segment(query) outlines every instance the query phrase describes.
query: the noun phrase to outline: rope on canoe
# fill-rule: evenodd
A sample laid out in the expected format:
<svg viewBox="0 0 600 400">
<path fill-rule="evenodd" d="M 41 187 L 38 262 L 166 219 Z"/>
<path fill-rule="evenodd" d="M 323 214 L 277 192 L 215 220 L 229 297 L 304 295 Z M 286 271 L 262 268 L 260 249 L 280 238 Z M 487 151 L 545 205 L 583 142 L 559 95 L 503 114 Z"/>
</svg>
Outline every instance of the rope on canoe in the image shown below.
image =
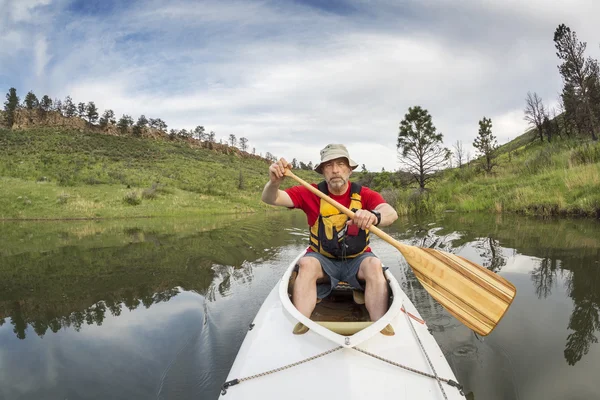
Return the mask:
<svg viewBox="0 0 600 400">
<path fill-rule="evenodd" d="M 436 380 L 445 399 L 447 400 L 447 396 L 440 382 L 443 382 L 458 389 L 460 394 L 464 396 L 463 387 L 457 382 L 453 380 L 439 377 L 436 372 L 434 367 L 408 315 L 407 311 L 405 315 L 407 322 L 410 326 L 413 334 L 417 340 L 429 364 L 433 374 L 428 373 L 400 364 L 364 350 L 357 347 L 351 347 L 354 349 L 381 361 L 385 362 L 398 367 Z M 228 381 L 223 384 L 221 388 L 221 394 L 225 395 L 229 387 L 233 386 L 245 381 L 275 373 L 313 360 L 344 348 L 342 345 L 337 347 L 316 355 L 294 363 L 281 367 L 247 377 Z"/>
<path fill-rule="evenodd" d="M 343 346 L 338 346 L 338 347 L 297 362 L 281 367 L 247 377 L 231 380 L 224 383 L 221 388 L 221 394 L 226 395 L 228 388 L 245 381 L 275 373 L 313 360 L 339 350 L 343 348 Z M 441 378 L 436 375 L 429 374 L 407 366 L 400 364 L 364 350 L 357 347 L 352 348 L 356 350 L 372 357 L 390 364 L 415 373 L 438 380 L 438 384 L 441 381 L 451 386 L 456 387 L 464 396 L 462 385 L 450 379 Z M 447 399 L 446 395 L 443 389 L 442 390 L 443 395 Z"/>
<path fill-rule="evenodd" d="M 450 385 L 459 388 L 460 394 L 464 396 L 463 387 L 458 383 L 454 381 L 442 378 L 438 376 L 426 350 L 425 349 L 420 339 L 420 338 L 415 329 L 407 314 L 405 314 L 408 325 L 410 325 L 412 333 L 417 340 L 423 353 L 424 354 L 431 369 L 434 375 L 433 378 L 435 378 L 442 393 L 445 399 L 447 400 L 447 396 L 441 384 L 441 380 L 442 381 Z"/>
<path fill-rule="evenodd" d="M 462 385 L 454 381 L 449 379 L 441 378 L 439 376 L 420 371 L 416 369 L 400 364 L 364 350 L 357 347 L 352 348 L 356 350 L 377 359 L 398 367 L 430 378 L 436 379 L 438 382 L 441 381 L 451 386 L 455 387 L 459 389 L 460 393 L 464 395 Z M 442 388 L 442 393 L 447 400 L 446 394 Z"/>
<path fill-rule="evenodd" d="M 343 348 L 343 346 L 340 346 L 300 361 L 281 367 L 274 369 L 261 373 L 247 377 L 238 379 L 234 379 L 224 383 L 221 388 L 221 394 L 224 395 L 227 393 L 227 388 L 238 384 L 245 381 L 264 376 L 287 369 L 305 363 L 334 352 Z"/>
</svg>

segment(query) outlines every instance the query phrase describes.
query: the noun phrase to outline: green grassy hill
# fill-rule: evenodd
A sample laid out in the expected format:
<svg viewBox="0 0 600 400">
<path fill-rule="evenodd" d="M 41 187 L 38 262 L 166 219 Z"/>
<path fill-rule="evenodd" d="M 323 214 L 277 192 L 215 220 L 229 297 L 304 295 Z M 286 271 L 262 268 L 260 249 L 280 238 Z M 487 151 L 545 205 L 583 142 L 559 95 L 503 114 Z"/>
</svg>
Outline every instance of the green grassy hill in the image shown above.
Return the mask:
<svg viewBox="0 0 600 400">
<path fill-rule="evenodd" d="M 402 213 L 421 212 L 441 212 L 449 210 L 461 212 L 479 211 L 488 212 L 512 212 L 539 215 L 571 215 L 600 217 L 600 143 L 578 138 L 557 138 L 551 143 L 538 141 L 533 131 L 529 131 L 497 149 L 497 165 L 489 175 L 483 172 L 477 159 L 464 167 L 445 170 L 439 179 L 432 184 L 429 191 L 423 196 L 415 195 L 414 189 L 401 189 L 397 207 Z"/>
<path fill-rule="evenodd" d="M 258 157 L 234 152 L 227 154 L 207 149 L 190 147 L 186 142 L 109 135 L 92 132 L 67 131 L 56 128 L 41 128 L 24 130 L 0 130 L 0 218 L 99 218 L 122 217 L 177 216 L 206 213 L 250 212 L 268 208 L 260 202 L 260 194 L 268 178 L 268 162 Z M 308 179 L 315 179 L 318 175 L 310 171 L 300 171 L 300 175 Z"/>
<path fill-rule="evenodd" d="M 59 128 L 40 128 L 21 130 L 0 129 L 0 219 L 25 218 L 103 218 L 179 216 L 213 213 L 240 213 L 271 209 L 260 202 L 260 195 L 268 177 L 268 162 L 261 158 L 237 151 L 226 153 L 205 148 L 192 147 L 186 142 L 112 135 Z M 356 172 L 352 179 L 383 193 L 385 198 L 402 214 L 452 211 L 511 212 L 540 215 L 575 215 L 600 217 L 600 144 L 582 139 L 555 139 L 552 143 L 540 142 L 531 130 L 497 149 L 497 165 L 490 174 L 485 174 L 476 159 L 464 167 L 444 170 L 423 195 L 419 194 L 407 175 L 399 172 L 365 173 Z M 313 171 L 295 171 L 306 180 L 317 181 L 322 178 Z M 295 183 L 288 179 L 284 187 Z"/>
</svg>

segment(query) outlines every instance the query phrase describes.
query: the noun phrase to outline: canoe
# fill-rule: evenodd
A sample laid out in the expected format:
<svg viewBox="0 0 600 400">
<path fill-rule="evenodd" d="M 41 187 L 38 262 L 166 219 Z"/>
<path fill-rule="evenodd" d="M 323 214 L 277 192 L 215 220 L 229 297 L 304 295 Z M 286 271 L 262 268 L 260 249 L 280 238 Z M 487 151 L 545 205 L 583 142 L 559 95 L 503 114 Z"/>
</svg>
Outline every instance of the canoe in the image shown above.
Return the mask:
<svg viewBox="0 0 600 400">
<path fill-rule="evenodd" d="M 318 304 L 310 319 L 301 314 L 292 304 L 290 295 L 295 266 L 302 253 L 292 262 L 266 299 L 251 324 L 221 391 L 220 400 L 259 399 L 263 400 L 280 399 L 382 399 L 465 399 L 451 368 L 426 324 L 389 270 L 384 271 L 390 290 L 389 310 L 378 321 L 370 322 L 360 294 L 350 288 L 340 287 Z M 294 334 L 299 324 L 303 324 L 309 330 L 302 334 Z"/>
</svg>

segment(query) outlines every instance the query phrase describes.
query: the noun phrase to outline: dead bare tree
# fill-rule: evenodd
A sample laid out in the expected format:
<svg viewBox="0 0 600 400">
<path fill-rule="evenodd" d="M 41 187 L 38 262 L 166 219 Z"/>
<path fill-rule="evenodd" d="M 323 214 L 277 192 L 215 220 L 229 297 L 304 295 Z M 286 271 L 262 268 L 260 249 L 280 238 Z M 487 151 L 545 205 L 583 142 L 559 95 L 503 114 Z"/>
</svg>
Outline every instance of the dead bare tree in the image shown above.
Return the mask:
<svg viewBox="0 0 600 400">
<path fill-rule="evenodd" d="M 537 129 L 540 139 L 543 143 L 544 129 L 544 122 L 545 112 L 543 103 L 541 98 L 535 93 L 528 92 L 526 99 L 526 107 L 524 111 L 525 114 L 524 119 L 532 126 Z"/>
<path fill-rule="evenodd" d="M 462 143 L 462 142 L 457 140 L 456 142 L 453 146 L 454 150 L 454 154 L 459 168 L 462 168 L 463 162 L 465 155 L 464 149 Z"/>
</svg>

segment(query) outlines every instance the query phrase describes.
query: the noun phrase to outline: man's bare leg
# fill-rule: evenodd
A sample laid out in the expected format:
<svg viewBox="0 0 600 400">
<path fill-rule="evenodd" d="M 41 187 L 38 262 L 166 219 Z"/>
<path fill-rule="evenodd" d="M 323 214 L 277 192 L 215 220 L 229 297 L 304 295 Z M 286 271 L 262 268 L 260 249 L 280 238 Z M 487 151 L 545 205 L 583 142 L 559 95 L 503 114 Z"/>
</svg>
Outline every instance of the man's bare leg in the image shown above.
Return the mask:
<svg viewBox="0 0 600 400">
<path fill-rule="evenodd" d="M 299 268 L 298 275 L 294 283 L 292 301 L 295 307 L 304 315 L 309 319 L 316 305 L 317 294 L 316 280 L 325 276 L 320 263 L 315 257 L 301 257 L 298 262 Z"/>
<path fill-rule="evenodd" d="M 382 317 L 387 311 L 388 297 L 388 289 L 387 282 L 383 273 L 381 261 L 376 257 L 368 257 L 363 260 L 360 265 L 358 275 L 357 273 L 358 278 L 366 281 L 365 294 L 365 304 L 372 321 L 376 321 Z"/>
</svg>

